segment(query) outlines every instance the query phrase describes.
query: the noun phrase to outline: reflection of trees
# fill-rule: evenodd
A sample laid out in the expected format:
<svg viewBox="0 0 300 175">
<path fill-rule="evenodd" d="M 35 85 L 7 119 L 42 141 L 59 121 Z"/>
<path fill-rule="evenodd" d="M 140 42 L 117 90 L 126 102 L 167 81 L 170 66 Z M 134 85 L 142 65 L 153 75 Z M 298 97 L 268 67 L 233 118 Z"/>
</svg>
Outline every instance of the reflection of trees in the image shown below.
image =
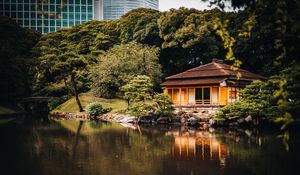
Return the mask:
<svg viewBox="0 0 300 175">
<path fill-rule="evenodd" d="M 280 149 L 281 140 L 270 134 L 265 135 L 257 132 L 233 131 L 218 131 L 212 132 L 193 129 L 165 128 L 162 130 L 159 128 L 141 128 L 141 133 L 135 130 L 125 128 L 113 123 L 108 123 L 69 121 L 50 122 L 46 124 L 42 123 L 28 124 L 24 126 L 18 125 L 10 129 L 2 126 L 0 129 L 0 138 L 5 141 L 0 144 L 1 159 L 5 160 L 2 166 L 13 174 L 96 174 L 106 175 L 159 174 L 216 174 L 232 174 L 233 172 L 237 174 L 291 174 L 297 167 L 299 151 L 295 152 L 297 144 L 291 144 L 291 153 L 286 153 L 283 147 Z M 225 161 L 222 166 L 223 158 Z M 17 164 L 18 168 L 14 168 Z"/>
<path fill-rule="evenodd" d="M 21 151 L 24 156 L 20 158 L 20 162 L 26 161 L 26 166 L 29 173 L 34 169 L 38 169 L 37 174 L 108 174 L 112 175 L 117 174 L 139 174 L 143 173 L 148 174 L 156 174 L 162 169 L 159 157 L 163 157 L 170 152 L 169 148 L 171 147 L 172 141 L 169 137 L 162 135 L 142 133 L 142 135 L 137 131 L 124 128 L 114 124 L 102 124 L 86 122 L 70 122 L 72 126 L 66 127 L 62 127 L 59 122 L 53 122 L 49 125 L 40 125 L 30 126 L 27 131 L 22 135 L 22 139 L 18 137 L 17 145 L 20 145 L 17 149 Z"/>
<path fill-rule="evenodd" d="M 290 174 L 296 170 L 291 169 L 291 167 L 298 167 L 295 162 L 299 162 L 299 158 L 294 155 L 299 155 L 299 153 L 289 153 L 285 151 L 280 139 L 276 137 L 276 134 L 272 133 L 261 133 L 257 130 L 249 131 L 251 130 L 227 131 L 223 131 L 216 132 L 217 137 L 219 141 L 227 146 L 230 151 L 230 155 L 227 161 L 227 165 L 225 168 L 225 174 L 230 174 L 230 172 L 235 172 L 238 174 Z M 295 164 L 294 166 L 290 164 Z"/>
<path fill-rule="evenodd" d="M 163 134 L 147 133 L 142 132 L 142 135 L 138 132 L 131 130 L 129 130 L 129 146 L 125 147 L 121 156 L 123 161 L 133 170 L 138 174 L 144 173 L 149 174 L 159 174 L 162 169 L 162 161 L 163 157 L 169 154 L 173 139 L 170 137 L 165 137 Z"/>
<path fill-rule="evenodd" d="M 73 149 L 73 155 L 72 153 L 73 158 L 72 159 L 73 161 L 76 160 L 76 151 L 77 147 L 80 134 L 81 129 L 83 124 L 83 121 L 79 121 L 79 125 L 77 130 L 75 140 L 73 146 L 73 147 L 72 151 Z"/>
</svg>

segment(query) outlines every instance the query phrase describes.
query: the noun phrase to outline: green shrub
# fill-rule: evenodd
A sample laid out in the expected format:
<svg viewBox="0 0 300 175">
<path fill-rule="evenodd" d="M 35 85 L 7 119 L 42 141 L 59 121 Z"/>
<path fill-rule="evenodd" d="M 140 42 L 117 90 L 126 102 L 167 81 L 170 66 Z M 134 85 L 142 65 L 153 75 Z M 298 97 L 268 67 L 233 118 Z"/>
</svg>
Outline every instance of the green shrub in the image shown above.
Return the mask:
<svg viewBox="0 0 300 175">
<path fill-rule="evenodd" d="M 259 116 L 261 110 L 262 110 L 260 105 L 258 103 L 246 101 L 241 100 L 234 103 L 228 105 L 220 109 L 221 110 L 217 113 L 217 117 L 230 118 L 238 116 L 239 117 L 247 117 L 248 115 L 255 116 Z"/>
<path fill-rule="evenodd" d="M 156 107 L 155 112 L 157 115 L 168 116 L 170 116 L 174 114 L 174 110 L 175 110 L 173 106 L 173 104 L 169 96 L 170 95 L 164 94 L 156 94 L 154 98 L 154 102 L 156 103 Z"/>
<path fill-rule="evenodd" d="M 123 85 L 122 90 L 124 93 L 124 99 L 128 100 L 133 103 L 142 101 L 144 102 L 147 100 L 149 100 L 153 97 L 151 96 L 152 92 L 153 84 L 151 83 L 151 79 L 149 76 L 143 75 L 139 75 L 134 78 L 128 83 L 124 86 Z"/>
<path fill-rule="evenodd" d="M 220 125 L 225 124 L 223 123 L 227 120 L 226 119 L 218 117 L 215 117 L 214 120 L 215 124 Z"/>
<path fill-rule="evenodd" d="M 122 87 L 122 92 L 123 90 L 124 94 L 123 98 L 129 101 L 130 102 L 129 113 L 134 116 L 138 116 L 139 117 L 147 115 L 152 112 L 153 112 L 153 108 L 149 103 L 148 105 L 147 100 L 152 100 L 152 95 L 151 97 L 153 85 L 151 82 L 151 78 L 149 76 L 143 75 L 138 75 L 127 83 L 126 85 Z"/>
<path fill-rule="evenodd" d="M 273 110 L 278 107 L 276 107 L 276 99 L 273 94 L 278 88 L 279 81 L 275 79 L 270 79 L 264 82 L 262 81 L 255 81 L 240 91 L 240 95 L 241 99 L 238 101 L 230 104 L 220 109 L 216 116 L 218 117 L 229 118 L 238 116 L 239 117 L 246 117 L 249 115 L 256 117 L 267 118 L 274 118 L 279 115 L 279 110 Z M 273 114 L 269 115 L 270 109 L 272 109 L 272 113 Z"/>
<path fill-rule="evenodd" d="M 149 104 L 142 102 L 136 102 L 131 105 L 129 109 L 129 113 L 134 116 L 140 117 L 145 116 L 152 112 L 153 112 L 153 107 Z"/>
<path fill-rule="evenodd" d="M 112 108 L 104 108 L 101 104 L 97 103 L 91 103 L 86 106 L 86 111 L 89 115 L 94 117 L 97 116 L 104 114 L 112 110 L 110 109 Z"/>
</svg>

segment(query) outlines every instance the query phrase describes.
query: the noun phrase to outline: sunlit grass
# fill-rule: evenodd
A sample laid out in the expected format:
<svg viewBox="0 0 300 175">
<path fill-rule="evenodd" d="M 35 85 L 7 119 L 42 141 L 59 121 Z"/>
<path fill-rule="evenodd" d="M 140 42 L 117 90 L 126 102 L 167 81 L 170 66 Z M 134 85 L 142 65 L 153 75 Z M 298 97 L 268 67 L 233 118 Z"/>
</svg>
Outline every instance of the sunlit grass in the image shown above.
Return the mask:
<svg viewBox="0 0 300 175">
<path fill-rule="evenodd" d="M 80 100 L 83 107 L 86 108 L 84 107 L 90 103 L 95 102 L 101 103 L 100 104 L 107 108 L 109 107 L 112 108 L 112 112 L 111 110 L 110 113 L 116 113 L 127 109 L 127 104 L 125 100 L 121 99 L 107 99 L 95 97 L 93 96 L 89 93 L 82 93 L 84 94 L 80 94 Z M 52 111 L 53 112 L 78 112 L 79 110 L 78 106 L 76 102 L 75 97 L 74 97 L 62 104 Z"/>
</svg>

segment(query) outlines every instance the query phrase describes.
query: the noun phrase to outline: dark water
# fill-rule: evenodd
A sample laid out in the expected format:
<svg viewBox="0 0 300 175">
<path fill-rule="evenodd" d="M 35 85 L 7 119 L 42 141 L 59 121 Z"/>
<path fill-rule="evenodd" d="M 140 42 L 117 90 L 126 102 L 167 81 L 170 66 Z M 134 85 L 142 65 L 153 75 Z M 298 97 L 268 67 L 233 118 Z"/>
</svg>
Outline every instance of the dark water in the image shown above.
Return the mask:
<svg viewBox="0 0 300 175">
<path fill-rule="evenodd" d="M 1 174 L 6 175 L 10 174 L 25 175 L 75 175 L 79 174 L 92 175 L 197 175 L 217 175 L 221 174 L 236 175 L 246 175 L 250 174 L 261 175 L 278 175 L 297 174 L 300 163 L 299 141 L 292 133 L 289 142 L 289 151 L 286 151 L 281 139 L 277 137 L 278 133 L 273 131 L 243 130 L 202 130 L 182 128 L 153 128 L 146 127 L 132 128 L 126 128 L 118 124 L 95 122 L 61 121 L 52 121 L 44 122 L 32 121 L 28 123 L 14 122 L 0 125 L 0 146 Z"/>
</svg>

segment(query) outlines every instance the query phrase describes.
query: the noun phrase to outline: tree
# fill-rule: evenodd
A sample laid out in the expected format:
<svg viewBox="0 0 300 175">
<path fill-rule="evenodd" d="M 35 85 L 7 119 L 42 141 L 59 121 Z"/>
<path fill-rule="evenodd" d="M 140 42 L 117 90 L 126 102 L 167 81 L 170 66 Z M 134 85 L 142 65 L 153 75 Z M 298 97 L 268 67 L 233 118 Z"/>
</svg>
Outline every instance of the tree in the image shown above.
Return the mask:
<svg viewBox="0 0 300 175">
<path fill-rule="evenodd" d="M 63 53 L 60 52 L 56 55 L 52 54 L 54 53 L 49 53 L 45 54 L 38 58 L 39 63 L 37 67 L 37 76 L 41 76 L 41 78 L 47 77 L 52 79 L 52 82 L 59 83 L 63 83 L 68 90 L 70 90 L 75 96 L 80 112 L 84 111 L 79 98 L 78 80 L 79 78 L 86 70 L 87 61 L 85 57 L 81 56 L 76 53 L 72 51 L 68 51 Z M 37 81 L 41 80 L 42 79 L 37 79 Z"/>
<path fill-rule="evenodd" d="M 95 95 L 100 97 L 111 98 L 115 97 L 120 91 L 120 87 L 124 86 L 126 84 L 131 80 L 138 75 L 146 75 L 150 77 L 153 84 L 157 86 L 159 85 L 161 74 L 161 67 L 158 62 L 158 56 L 159 52 L 158 48 L 146 46 L 133 42 L 126 44 L 118 45 L 114 47 L 106 52 L 99 58 L 100 62 L 94 66 L 91 72 L 92 85 L 92 89 Z"/>
<path fill-rule="evenodd" d="M 130 81 L 129 83 L 122 87 L 122 89 L 124 92 L 124 99 L 128 100 L 130 107 L 129 106 L 129 111 L 132 115 L 139 116 L 143 116 L 147 114 L 152 108 L 150 104 L 146 103 L 146 100 L 151 100 L 152 98 L 152 90 L 153 84 L 152 86 L 150 77 L 143 75 L 139 75 Z"/>
<path fill-rule="evenodd" d="M 264 74 L 265 75 L 275 75 L 282 70 L 289 69 L 289 67 L 295 68 L 300 65 L 298 57 L 298 50 L 300 49 L 299 30 L 299 15 L 300 3 L 296 0 L 279 0 L 275 2 L 270 0 L 247 1 L 241 0 L 230 0 L 235 7 L 241 6 L 245 6 L 245 11 L 254 24 L 249 26 L 251 26 L 249 34 L 247 38 L 241 38 L 239 35 L 236 50 L 235 51 L 239 57 L 243 56 L 244 57 L 242 61 L 244 66 L 251 67 L 256 71 Z M 293 74 L 289 74 L 288 76 L 283 76 L 280 73 L 278 85 L 280 87 L 274 91 L 274 96 L 277 100 L 277 104 L 270 110 L 272 117 L 274 113 L 278 114 L 275 121 L 282 122 L 282 129 L 284 129 L 296 119 L 297 113 L 293 117 L 294 111 L 289 109 L 291 104 L 296 103 L 292 99 L 296 98 L 290 96 L 289 93 L 288 85 Z M 212 0 L 212 4 L 223 5 L 226 0 Z M 283 138 L 288 138 L 287 132 L 284 133 Z M 297 97 L 300 95 L 292 93 Z M 235 4 L 232 2 L 239 2 Z"/>
<path fill-rule="evenodd" d="M 159 11 L 151 9 L 140 8 L 138 9 L 134 9 L 122 16 L 118 22 L 118 29 L 120 32 L 120 39 L 123 43 L 127 43 L 133 41 L 134 41 L 138 42 L 142 44 L 146 44 L 159 47 L 161 43 L 161 40 L 159 36 L 157 21 L 161 14 Z"/>
<path fill-rule="evenodd" d="M 245 117 L 248 115 L 258 117 L 272 121 L 284 122 L 285 118 L 283 118 L 286 112 L 295 117 L 290 120 L 295 120 L 299 121 L 299 117 L 300 105 L 300 97 L 299 93 L 300 81 L 300 69 L 297 65 L 290 68 L 285 69 L 278 74 L 271 77 L 265 82 L 261 81 L 256 81 L 247 86 L 242 90 L 240 92 L 240 100 L 222 108 L 217 116 L 227 118 L 237 116 Z M 282 92 L 285 88 L 287 92 Z"/>
<path fill-rule="evenodd" d="M 144 102 L 147 100 L 150 100 L 152 97 L 152 89 L 153 85 L 151 82 L 151 81 L 150 77 L 143 75 L 138 75 L 129 82 L 129 83 L 122 87 L 122 91 L 124 91 L 124 99 L 128 100 L 130 103 L 139 102 L 141 101 Z"/>
<path fill-rule="evenodd" d="M 249 114 L 253 117 L 259 117 L 265 119 L 267 117 L 265 112 L 263 111 L 268 108 L 272 108 L 271 106 L 277 105 L 276 104 L 276 102 L 273 96 L 274 91 L 279 88 L 278 87 L 278 81 L 272 81 L 270 80 L 266 82 L 260 81 L 255 81 L 239 92 L 240 99 L 236 102 L 230 104 L 220 109 L 220 111 L 217 115 L 217 116 L 225 118 L 235 117 L 237 116 L 246 118 Z M 274 113 L 273 111 L 272 117 L 269 117 L 270 120 L 273 117 Z"/>
<path fill-rule="evenodd" d="M 36 60 L 36 64 L 31 67 L 35 70 L 35 74 L 33 86 L 34 93 L 37 95 L 50 96 L 57 96 L 59 97 L 75 95 L 77 103 L 81 111 L 83 110 L 79 97 L 79 93 L 84 92 L 90 89 L 89 69 L 94 63 L 98 62 L 97 57 L 110 48 L 119 42 L 119 34 L 116 28 L 116 23 L 112 21 L 90 21 L 81 25 L 76 25 L 70 28 L 47 34 L 42 36 L 38 44 L 31 52 L 35 54 Z"/>
<path fill-rule="evenodd" d="M 173 106 L 172 100 L 171 100 L 169 95 L 165 94 L 158 94 L 154 96 L 154 99 L 153 99 L 156 104 L 157 108 L 155 110 L 156 114 L 159 115 L 166 116 L 170 116 L 174 114 L 174 110 L 175 110 Z"/>
<path fill-rule="evenodd" d="M 86 77 L 87 71 L 87 65 L 91 64 L 95 61 L 87 56 L 82 55 L 82 50 L 74 50 L 73 45 L 65 43 L 70 43 L 70 35 L 72 35 L 72 31 L 66 30 L 59 33 L 51 33 L 43 37 L 37 46 L 36 50 L 39 54 L 37 60 L 35 78 L 35 90 L 37 94 L 50 95 L 55 95 L 59 96 L 65 94 L 64 90 L 65 88 L 68 94 L 74 94 L 80 111 L 84 111 L 79 98 L 80 87 L 87 88 L 86 85 L 80 84 L 87 81 Z"/>
<path fill-rule="evenodd" d="M 32 30 L 22 28 L 13 20 L 7 17 L 0 16 L 0 94 L 1 98 L 0 101 L 6 102 L 10 101 L 13 102 L 17 98 L 29 96 L 31 91 L 30 88 L 31 76 L 30 78 L 31 73 L 30 66 L 33 61 L 30 55 L 29 50 L 38 42 L 40 35 L 39 33 Z"/>
<path fill-rule="evenodd" d="M 63 53 L 71 52 L 75 54 L 79 57 L 84 57 L 86 61 L 86 68 L 98 61 L 97 57 L 110 48 L 115 44 L 119 43 L 118 36 L 119 38 L 119 34 L 116 29 L 116 23 L 112 21 L 89 21 L 89 22 L 79 25 L 74 26 L 70 28 L 50 33 L 43 35 L 36 46 L 31 52 L 35 55 L 35 58 L 44 57 L 45 59 L 40 59 L 36 59 L 36 63 L 37 65 L 41 64 L 46 65 L 51 62 L 52 56 L 59 55 Z M 43 72 L 41 73 L 36 73 L 35 82 L 33 85 L 34 93 L 38 95 L 55 96 L 59 96 L 72 95 L 71 89 L 66 85 L 65 81 L 56 81 L 52 76 L 49 71 L 37 70 L 37 72 Z M 90 82 L 87 75 L 86 69 L 83 74 L 78 74 L 77 78 L 78 80 L 77 84 L 79 93 L 88 90 Z M 37 69 L 34 64 L 31 69 Z M 47 56 L 50 59 L 46 59 L 46 58 L 46 54 Z M 46 62 L 41 63 L 42 60 Z"/>
<path fill-rule="evenodd" d="M 213 20 L 214 18 L 222 15 L 226 15 L 226 13 L 222 13 L 220 10 L 216 9 L 205 11 L 201 11 L 194 9 L 181 8 L 177 10 L 171 9 L 170 11 L 163 13 L 157 21 L 159 30 L 159 35 L 163 40 L 162 46 L 162 51 L 160 57 L 160 63 L 162 64 L 165 75 L 171 75 L 175 73 L 181 72 L 187 69 L 201 65 L 211 61 L 211 59 L 216 57 L 223 58 L 223 50 L 222 43 L 215 33 L 213 26 Z"/>
</svg>

